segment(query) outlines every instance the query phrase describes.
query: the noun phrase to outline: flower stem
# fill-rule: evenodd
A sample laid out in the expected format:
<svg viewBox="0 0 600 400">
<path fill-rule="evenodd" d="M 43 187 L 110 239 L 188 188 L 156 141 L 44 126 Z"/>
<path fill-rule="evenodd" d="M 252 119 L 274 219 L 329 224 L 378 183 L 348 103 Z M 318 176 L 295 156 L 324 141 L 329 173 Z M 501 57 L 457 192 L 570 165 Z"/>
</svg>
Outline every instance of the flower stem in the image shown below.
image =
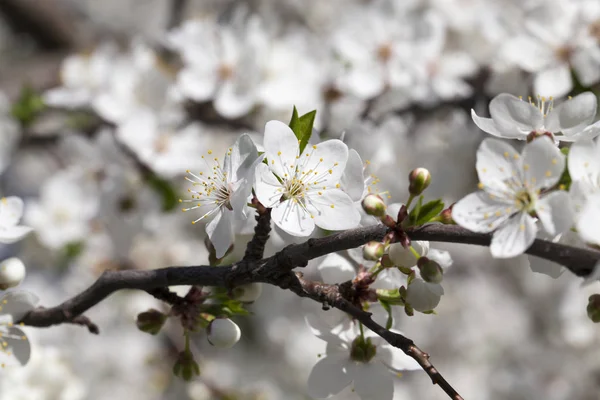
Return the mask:
<svg viewBox="0 0 600 400">
<path fill-rule="evenodd" d="M 415 196 L 412 194 L 411 193 L 407 201 L 406 206 L 407 210 L 409 208 Z"/>
<path fill-rule="evenodd" d="M 409 248 L 409 249 L 413 255 L 414 255 L 417 260 L 421 257 L 417 251 L 416 251 L 412 245 Z"/>
</svg>

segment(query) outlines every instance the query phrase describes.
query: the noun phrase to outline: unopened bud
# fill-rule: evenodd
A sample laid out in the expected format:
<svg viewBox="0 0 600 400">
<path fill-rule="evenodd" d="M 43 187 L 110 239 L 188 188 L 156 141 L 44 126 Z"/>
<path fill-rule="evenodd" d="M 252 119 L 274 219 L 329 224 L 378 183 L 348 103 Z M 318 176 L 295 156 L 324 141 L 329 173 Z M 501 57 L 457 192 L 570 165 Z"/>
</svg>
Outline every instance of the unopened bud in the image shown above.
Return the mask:
<svg viewBox="0 0 600 400">
<path fill-rule="evenodd" d="M 385 251 L 385 247 L 382 243 L 375 241 L 371 241 L 364 245 L 363 250 L 363 257 L 365 260 L 376 261 L 380 259 L 383 255 Z"/>
<path fill-rule="evenodd" d="M 445 209 L 440 213 L 439 218 L 438 220 L 443 224 L 455 224 L 455 222 L 452 217 L 452 210 L 453 206 L 452 204 L 449 208 Z"/>
<path fill-rule="evenodd" d="M 216 347 L 223 348 L 231 348 L 238 342 L 241 336 L 240 327 L 229 319 L 216 318 L 212 321 L 207 328 L 207 338 L 210 344 Z"/>
<path fill-rule="evenodd" d="M 589 318 L 595 323 L 599 323 L 600 321 L 600 294 L 594 294 L 589 297 L 589 302 L 587 306 L 587 313 Z"/>
<path fill-rule="evenodd" d="M 417 264 L 417 258 L 414 253 L 411 249 L 404 246 L 400 243 L 396 243 L 389 246 L 389 256 L 392 262 L 397 266 L 401 266 L 410 268 Z M 414 241 L 408 244 L 412 246 L 416 253 L 420 256 L 427 254 L 429 250 L 429 242 L 425 241 Z"/>
<path fill-rule="evenodd" d="M 381 197 L 375 194 L 369 194 L 363 199 L 361 204 L 364 211 L 369 215 L 377 217 L 383 217 L 386 213 L 386 207 L 385 203 Z"/>
<path fill-rule="evenodd" d="M 173 368 L 173 374 L 185 380 L 186 381 L 190 381 L 195 375 L 199 375 L 200 373 L 199 365 L 195 360 L 192 353 L 188 350 L 179 353 L 178 358 Z"/>
<path fill-rule="evenodd" d="M 262 283 L 251 283 L 235 287 L 232 292 L 234 299 L 246 303 L 250 303 L 256 301 L 260 296 L 262 292 Z"/>
<path fill-rule="evenodd" d="M 409 177 L 409 193 L 412 195 L 420 195 L 429 185 L 431 181 L 431 174 L 427 169 L 423 168 L 416 168 L 410 172 Z"/>
<path fill-rule="evenodd" d="M 166 315 L 159 311 L 154 309 L 151 309 L 147 311 L 138 314 L 136 322 L 137 327 L 142 331 L 150 334 L 155 335 L 159 332 L 167 319 L 167 315 Z"/>
<path fill-rule="evenodd" d="M 426 257 L 420 257 L 417 263 L 422 279 L 426 282 L 431 283 L 438 283 L 442 282 L 443 278 L 443 271 L 440 265 L 436 262 Z"/>
<path fill-rule="evenodd" d="M 26 268 L 22 261 L 17 258 L 13 257 L 5 260 L 0 264 L 0 290 L 5 290 L 9 288 L 14 287 L 20 284 L 25 277 L 26 273 Z"/>
</svg>

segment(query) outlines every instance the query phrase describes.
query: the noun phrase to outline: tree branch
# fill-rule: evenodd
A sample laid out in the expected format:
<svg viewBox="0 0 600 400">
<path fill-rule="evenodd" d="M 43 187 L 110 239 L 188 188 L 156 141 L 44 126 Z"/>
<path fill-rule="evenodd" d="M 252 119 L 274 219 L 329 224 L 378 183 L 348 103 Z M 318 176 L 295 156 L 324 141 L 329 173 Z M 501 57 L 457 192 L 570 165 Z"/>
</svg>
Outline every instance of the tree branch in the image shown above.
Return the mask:
<svg viewBox="0 0 600 400">
<path fill-rule="evenodd" d="M 26 315 L 21 322 L 28 326 L 44 327 L 64 323 L 73 323 L 87 326 L 89 330 L 97 334 L 97 327 L 82 314 L 114 292 L 123 289 L 135 289 L 144 290 L 156 297 L 169 303 L 178 301 L 178 297 L 165 288 L 176 285 L 219 286 L 229 288 L 252 282 L 262 282 L 290 290 L 296 294 L 337 308 L 349 314 L 389 343 L 417 361 L 435 384 L 439 385 L 451 399 L 462 400 L 460 396 L 429 361 L 429 355 L 417 347 L 411 339 L 390 331 L 373 321 L 370 314 L 355 305 L 355 289 L 350 281 L 336 286 L 304 280 L 301 273 L 294 273 L 292 269 L 305 266 L 309 260 L 331 253 L 358 247 L 370 241 L 381 240 L 390 230 L 382 224 L 345 231 L 322 238 L 310 239 L 303 243 L 288 246 L 274 256 L 264 259 L 256 259 L 258 252 L 262 253 L 269 230 L 262 226 L 261 218 L 269 219 L 268 214 L 258 215 L 257 236 L 263 235 L 262 229 L 266 229 L 266 236 L 250 241 L 245 259 L 229 266 L 221 267 L 202 266 L 180 267 L 169 267 L 150 271 L 127 270 L 104 272 L 93 285 L 78 295 L 53 308 L 39 308 Z M 578 276 L 588 276 L 600 259 L 600 252 L 568 246 L 543 240 L 537 239 L 526 253 L 562 264 Z M 455 225 L 430 225 L 406 230 L 411 240 L 423 240 L 482 245 L 489 245 L 492 235 L 473 233 Z"/>
<path fill-rule="evenodd" d="M 300 272 L 296 272 L 296 283 L 288 288 L 301 297 L 308 297 L 318 302 L 325 303 L 347 313 L 385 340 L 391 345 L 401 350 L 407 355 L 417 361 L 424 371 L 428 374 L 431 379 L 433 384 L 437 384 L 452 400 L 464 400 L 459 394 L 445 379 L 437 369 L 433 366 L 429 360 L 429 355 L 421 350 L 412 340 L 400 334 L 392 332 L 380 325 L 371 318 L 371 313 L 364 311 L 350 302 L 342 293 L 341 287 L 345 284 L 339 285 L 331 285 L 305 280 Z"/>
</svg>

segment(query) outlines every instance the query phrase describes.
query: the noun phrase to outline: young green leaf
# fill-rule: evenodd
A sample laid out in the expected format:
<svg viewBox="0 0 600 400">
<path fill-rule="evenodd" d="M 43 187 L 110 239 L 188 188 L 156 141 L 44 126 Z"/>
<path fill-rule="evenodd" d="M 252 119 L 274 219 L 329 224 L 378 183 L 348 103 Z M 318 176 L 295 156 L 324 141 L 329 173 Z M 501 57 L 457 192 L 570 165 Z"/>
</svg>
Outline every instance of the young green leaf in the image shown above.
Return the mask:
<svg viewBox="0 0 600 400">
<path fill-rule="evenodd" d="M 310 112 L 299 117 L 296 107 L 294 107 L 292 117 L 289 125 L 292 130 L 299 141 L 300 153 L 302 153 L 309 141 L 312 134 L 313 127 L 316 114 L 316 109 Z"/>
<path fill-rule="evenodd" d="M 415 222 L 415 225 L 419 226 L 424 224 L 428 222 L 433 218 L 439 214 L 444 208 L 444 204 L 441 199 L 437 199 L 429 202 L 421 206 L 419 214 Z"/>
</svg>

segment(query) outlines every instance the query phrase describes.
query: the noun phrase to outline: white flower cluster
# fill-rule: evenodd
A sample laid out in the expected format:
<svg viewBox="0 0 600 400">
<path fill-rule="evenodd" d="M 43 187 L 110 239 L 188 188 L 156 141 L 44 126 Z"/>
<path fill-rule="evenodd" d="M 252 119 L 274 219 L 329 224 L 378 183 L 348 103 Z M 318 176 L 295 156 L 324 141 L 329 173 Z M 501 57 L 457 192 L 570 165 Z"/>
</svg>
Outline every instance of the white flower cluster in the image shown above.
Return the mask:
<svg viewBox="0 0 600 400">
<path fill-rule="evenodd" d="M 592 246 L 600 243 L 598 190 L 600 171 L 598 145 L 592 140 L 600 134 L 600 124 L 593 122 L 597 108 L 597 99 L 591 92 L 585 92 L 555 107 L 551 98 L 538 97 L 537 102 L 527 102 L 507 94 L 500 94 L 490 102 L 490 118 L 482 118 L 472 113 L 474 122 L 484 131 L 500 138 L 528 140 L 521 154 L 508 144 L 496 139 L 485 139 L 478 150 L 476 167 L 481 191 L 470 194 L 454 205 L 452 215 L 456 223 L 472 231 L 485 233 L 494 232 L 490 247 L 493 256 L 499 258 L 511 258 L 523 253 L 531 246 L 538 234 L 538 222 L 542 225 L 544 234 L 552 238 L 557 238 L 574 227 L 583 240 Z M 560 142 L 575 142 L 568 151 L 568 159 L 556 145 Z M 566 184 L 570 184 L 570 190 L 566 191 Z"/>
</svg>

